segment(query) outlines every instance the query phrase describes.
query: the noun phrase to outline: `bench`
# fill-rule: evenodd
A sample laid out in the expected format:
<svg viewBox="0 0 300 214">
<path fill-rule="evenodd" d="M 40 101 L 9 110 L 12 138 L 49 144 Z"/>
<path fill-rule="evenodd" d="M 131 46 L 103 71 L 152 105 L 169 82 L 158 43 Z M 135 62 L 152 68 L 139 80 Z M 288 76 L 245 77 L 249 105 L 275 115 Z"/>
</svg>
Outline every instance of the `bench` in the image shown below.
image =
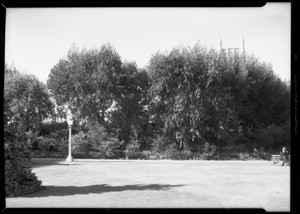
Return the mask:
<svg viewBox="0 0 300 214">
<path fill-rule="evenodd" d="M 282 160 L 281 156 L 279 155 L 272 155 L 271 160 L 273 163 L 273 165 L 277 163 Z M 289 166 L 290 164 L 290 154 L 289 156 Z"/>
</svg>

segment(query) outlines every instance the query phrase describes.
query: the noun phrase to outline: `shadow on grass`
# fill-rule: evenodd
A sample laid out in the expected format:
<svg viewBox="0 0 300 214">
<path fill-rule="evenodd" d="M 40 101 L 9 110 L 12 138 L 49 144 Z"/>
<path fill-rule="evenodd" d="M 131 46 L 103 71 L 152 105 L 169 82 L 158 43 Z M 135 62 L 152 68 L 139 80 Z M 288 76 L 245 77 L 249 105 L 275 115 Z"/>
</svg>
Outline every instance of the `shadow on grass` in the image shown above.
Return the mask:
<svg viewBox="0 0 300 214">
<path fill-rule="evenodd" d="M 68 166 L 75 165 L 80 165 L 84 164 L 89 163 L 105 162 L 118 163 L 131 162 L 135 162 L 135 160 L 113 160 L 94 159 L 91 159 L 91 161 L 84 159 L 79 159 L 73 160 L 75 161 L 71 163 L 67 163 L 65 158 L 33 158 L 31 159 L 32 167 L 36 168 L 45 166 L 56 165 Z"/>
<path fill-rule="evenodd" d="M 53 165 L 62 165 L 58 162 L 60 162 L 64 161 L 64 159 L 52 158 L 54 159 L 50 158 L 33 158 L 31 159 L 32 167 L 39 167 Z"/>
<path fill-rule="evenodd" d="M 182 185 L 165 185 L 161 184 L 141 185 L 133 185 L 115 186 L 111 186 L 104 184 L 102 185 L 80 186 L 45 186 L 45 189 L 38 192 L 26 195 L 19 197 L 26 198 L 42 197 L 55 196 L 66 196 L 79 195 L 96 194 L 100 194 L 110 192 L 132 191 L 153 190 L 168 190 L 172 188 L 177 187 L 184 186 Z"/>
<path fill-rule="evenodd" d="M 86 161 L 83 159 L 76 159 L 75 162 L 82 163 L 91 163 L 104 162 L 117 163 L 132 162 L 138 161 L 136 160 L 131 160 L 115 159 L 104 160 L 102 159 L 90 159 L 93 161 Z"/>
<path fill-rule="evenodd" d="M 33 168 L 37 168 L 47 166 L 51 166 L 55 165 L 55 166 L 59 165 L 60 166 L 66 166 L 79 165 L 83 165 L 81 164 L 72 162 L 72 163 L 65 162 L 65 159 L 49 158 L 32 158 L 31 160 L 32 166 Z"/>
</svg>

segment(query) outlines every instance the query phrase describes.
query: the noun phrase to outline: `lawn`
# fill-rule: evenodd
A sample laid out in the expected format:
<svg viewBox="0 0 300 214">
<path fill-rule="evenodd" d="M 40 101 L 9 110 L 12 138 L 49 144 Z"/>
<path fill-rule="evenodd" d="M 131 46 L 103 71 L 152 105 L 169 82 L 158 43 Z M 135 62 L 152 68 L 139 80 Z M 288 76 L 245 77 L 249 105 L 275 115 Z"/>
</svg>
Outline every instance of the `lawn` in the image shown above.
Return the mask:
<svg viewBox="0 0 300 214">
<path fill-rule="evenodd" d="M 6 198 L 6 207 L 83 207 L 138 208 L 263 208 L 267 211 L 290 211 L 290 167 L 277 165 L 273 166 L 271 161 L 182 161 L 160 160 L 93 160 L 77 159 L 72 163 L 68 164 L 62 159 L 33 159 L 33 170 L 46 188 L 45 190 L 19 197 L 12 197 Z"/>
</svg>

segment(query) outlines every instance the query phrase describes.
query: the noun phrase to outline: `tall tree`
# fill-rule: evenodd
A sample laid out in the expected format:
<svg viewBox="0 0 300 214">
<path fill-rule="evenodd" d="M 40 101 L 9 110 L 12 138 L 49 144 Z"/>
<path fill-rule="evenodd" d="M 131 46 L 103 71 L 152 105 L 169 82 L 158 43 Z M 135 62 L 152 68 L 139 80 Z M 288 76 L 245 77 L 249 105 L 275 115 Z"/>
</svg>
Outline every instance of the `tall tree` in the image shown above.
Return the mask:
<svg viewBox="0 0 300 214">
<path fill-rule="evenodd" d="M 158 53 L 152 56 L 147 70 L 151 79 L 152 83 L 149 93 L 151 98 L 150 107 L 150 116 L 155 123 L 160 127 L 162 135 L 166 136 L 172 141 L 177 141 L 179 145 L 193 145 L 198 142 L 225 142 L 235 135 L 241 132 L 250 135 L 258 128 L 270 126 L 273 123 L 280 124 L 288 119 L 289 109 L 289 92 L 287 86 L 277 77 L 273 73 L 272 68 L 254 57 L 237 53 L 231 53 L 217 52 L 214 50 L 208 50 L 200 44 L 197 44 L 193 47 L 175 48 L 169 53 Z"/>
<path fill-rule="evenodd" d="M 257 58 L 249 57 L 246 62 L 247 75 L 244 79 L 243 86 L 243 97 L 236 104 L 239 106 L 236 110 L 244 128 L 252 133 L 256 129 L 262 127 L 266 127 L 272 124 L 280 124 L 289 119 L 290 111 L 290 94 L 289 87 L 278 77 L 274 74 L 271 66 L 259 61 Z"/>
<path fill-rule="evenodd" d="M 43 120 L 49 118 L 53 113 L 53 104 L 50 99 L 46 86 L 35 77 L 33 75 L 23 74 L 17 71 L 15 67 L 10 67 L 6 65 L 5 68 L 5 74 L 4 97 L 4 124 L 7 125 L 14 126 L 20 130 L 37 132 Z"/>
<path fill-rule="evenodd" d="M 23 195 L 43 189 L 40 182 L 32 171 L 30 160 L 29 146 L 27 142 L 28 136 L 24 133 L 27 131 L 37 132 L 42 124 L 42 120 L 48 118 L 53 112 L 53 105 L 49 98 L 45 85 L 36 79 L 34 76 L 20 73 L 14 66 L 5 65 L 4 105 L 4 145 L 5 153 L 4 157 L 5 163 L 5 194 L 11 196 Z"/>
<path fill-rule="evenodd" d="M 218 73 L 218 68 L 217 64 L 218 56 L 214 50 L 209 51 L 200 44 L 190 48 L 175 48 L 169 53 L 163 54 L 159 53 L 153 56 L 148 67 L 148 71 L 152 81 L 152 85 L 149 91 L 152 99 L 150 105 L 152 119 L 161 127 L 163 134 L 178 142 L 179 146 L 191 144 L 198 141 L 204 142 L 210 141 L 214 138 L 219 138 L 222 131 L 222 122 L 224 125 L 227 121 L 228 113 L 226 103 L 226 97 L 222 91 L 217 90 L 217 85 L 213 83 Z"/>
<path fill-rule="evenodd" d="M 125 62 L 122 66 L 122 74 L 120 77 L 118 84 L 118 90 L 116 91 L 115 102 L 114 110 L 112 110 L 110 120 L 110 125 L 111 129 L 115 130 L 120 140 L 127 142 L 133 138 L 139 138 L 146 133 L 145 126 L 147 126 L 149 120 L 147 112 L 146 113 L 145 108 L 148 103 L 146 95 L 149 84 L 149 78 L 147 74 L 144 70 L 138 70 L 136 64 L 132 62 Z"/>
<path fill-rule="evenodd" d="M 144 123 L 148 123 L 147 115 L 143 109 L 147 102 L 145 97 L 149 83 L 149 79 L 146 72 L 138 69 L 134 62 L 122 62 L 120 56 L 110 44 L 106 44 L 97 49 L 88 50 L 84 49 L 80 51 L 75 47 L 70 49 L 66 59 L 61 59 L 52 69 L 47 82 L 47 85 L 59 106 L 68 104 L 77 118 L 96 121 L 99 125 L 103 125 L 107 130 L 117 134 L 119 140 L 127 142 L 136 134 L 141 132 L 140 130 Z"/>
<path fill-rule="evenodd" d="M 62 59 L 52 68 L 47 81 L 47 85 L 54 97 L 58 105 L 62 106 L 63 105 L 68 104 L 75 116 L 81 118 L 87 118 L 95 120 L 100 124 L 105 124 L 106 111 L 111 107 L 114 99 L 114 95 L 117 90 L 117 83 L 120 76 L 122 63 L 120 57 L 113 47 L 109 44 L 105 44 L 99 49 L 94 49 L 88 50 L 84 49 L 80 51 L 75 47 L 71 48 L 68 53 L 66 59 Z"/>
</svg>

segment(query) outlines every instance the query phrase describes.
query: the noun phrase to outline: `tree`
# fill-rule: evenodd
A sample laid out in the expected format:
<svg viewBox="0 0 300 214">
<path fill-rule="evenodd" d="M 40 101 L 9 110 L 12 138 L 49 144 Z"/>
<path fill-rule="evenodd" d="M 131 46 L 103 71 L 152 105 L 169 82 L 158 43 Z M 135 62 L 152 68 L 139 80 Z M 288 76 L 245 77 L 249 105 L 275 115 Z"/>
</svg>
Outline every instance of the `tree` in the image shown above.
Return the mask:
<svg viewBox="0 0 300 214">
<path fill-rule="evenodd" d="M 149 105 L 150 117 L 157 125 L 161 135 L 168 138 L 170 142 L 177 142 L 179 148 L 183 146 L 195 148 L 204 143 L 211 143 L 221 146 L 232 140 L 237 135 L 241 133 L 248 139 L 243 141 L 255 144 L 253 134 L 257 129 L 267 127 L 273 124 L 286 124 L 285 121 L 289 119 L 289 110 L 290 94 L 288 86 L 273 74 L 272 67 L 260 61 L 254 57 L 237 53 L 227 54 L 213 50 L 208 50 L 199 43 L 192 47 L 175 48 L 169 53 L 157 53 L 151 57 L 147 70 L 152 82 L 149 92 L 151 100 Z"/>
<path fill-rule="evenodd" d="M 110 125 L 110 129 L 114 131 L 118 136 L 120 141 L 129 142 L 130 139 L 134 139 L 146 137 L 147 133 L 148 115 L 145 109 L 146 105 L 148 104 L 146 95 L 149 84 L 149 78 L 146 72 L 142 70 L 139 71 L 135 63 L 126 62 L 122 66 L 122 75 L 118 83 L 118 91 L 116 92 L 114 109 L 111 112 L 111 116 L 109 117 Z"/>
<path fill-rule="evenodd" d="M 151 116 L 161 129 L 164 135 L 168 136 L 173 141 L 178 141 L 179 147 L 186 146 L 191 146 L 196 143 L 215 140 L 220 138 L 222 133 L 222 126 L 226 125 L 231 112 L 228 108 L 229 98 L 227 94 L 218 86 L 218 76 L 221 72 L 218 67 L 218 61 L 220 57 L 214 50 L 208 51 L 203 45 L 198 44 L 191 48 L 175 48 L 169 53 L 162 54 L 158 53 L 151 58 L 148 68 L 149 75 L 152 81 L 152 85 L 149 91 L 151 97 L 150 108 Z"/>
<path fill-rule="evenodd" d="M 128 142 L 133 133 L 133 129 L 140 129 L 141 125 L 147 120 L 147 115 L 143 112 L 143 107 L 146 103 L 144 96 L 147 90 L 149 83 L 148 77 L 146 72 L 138 69 L 134 62 L 122 62 L 120 56 L 110 44 L 105 44 L 98 49 L 84 50 L 80 51 L 74 47 L 70 49 L 66 59 L 60 60 L 51 71 L 47 83 L 47 85 L 59 106 L 68 104 L 72 110 L 72 113 L 79 119 L 87 119 L 96 121 L 98 124 L 117 134 L 120 141 Z"/>
<path fill-rule="evenodd" d="M 11 196 L 24 195 L 42 189 L 41 183 L 31 170 L 29 147 L 27 140 L 26 130 L 27 131 L 37 132 L 42 123 L 42 120 L 47 118 L 52 114 L 52 110 L 53 105 L 50 100 L 45 86 L 33 76 L 20 73 L 15 67 L 11 66 L 5 65 L 4 105 L 4 138 L 5 158 L 5 194 Z"/>
<path fill-rule="evenodd" d="M 271 66 L 261 62 L 257 59 L 253 57 L 249 57 L 246 62 L 245 66 L 247 71 L 247 74 L 243 81 L 243 86 L 241 99 L 236 102 L 236 110 L 244 130 L 251 134 L 257 129 L 267 127 L 273 124 L 277 125 L 285 122 L 290 116 L 290 94 L 289 87 L 278 77 L 274 74 Z"/>
<path fill-rule="evenodd" d="M 4 142 L 5 154 L 4 158 L 5 162 L 5 194 L 9 196 L 15 196 L 22 195 L 34 192 L 43 189 L 41 186 L 42 181 L 39 181 L 34 173 L 32 173 L 32 169 L 30 161 L 29 154 L 28 146 L 26 142 L 26 137 L 24 133 L 20 133 L 18 129 L 15 129 L 11 127 L 4 127 Z"/>
<path fill-rule="evenodd" d="M 21 130 L 27 131 L 38 132 L 43 120 L 49 118 L 53 113 L 53 108 L 54 106 L 50 99 L 46 86 L 36 78 L 32 75 L 24 74 L 18 72 L 16 68 L 5 65 L 5 75 L 4 98 L 4 122 L 5 126 L 13 126 Z"/>
<path fill-rule="evenodd" d="M 96 49 L 86 50 L 79 51 L 76 47 L 71 48 L 68 53 L 66 59 L 62 59 L 52 68 L 47 81 L 47 85 L 59 106 L 62 106 L 68 104 L 71 109 L 73 114 L 78 118 L 88 118 L 97 121 L 99 124 L 104 125 L 107 114 L 106 109 L 107 111 L 112 104 L 114 99 L 114 94 L 117 89 L 117 84 L 121 71 L 122 62 L 120 57 L 118 54 L 110 44 L 101 46 L 100 50 Z"/>
</svg>

